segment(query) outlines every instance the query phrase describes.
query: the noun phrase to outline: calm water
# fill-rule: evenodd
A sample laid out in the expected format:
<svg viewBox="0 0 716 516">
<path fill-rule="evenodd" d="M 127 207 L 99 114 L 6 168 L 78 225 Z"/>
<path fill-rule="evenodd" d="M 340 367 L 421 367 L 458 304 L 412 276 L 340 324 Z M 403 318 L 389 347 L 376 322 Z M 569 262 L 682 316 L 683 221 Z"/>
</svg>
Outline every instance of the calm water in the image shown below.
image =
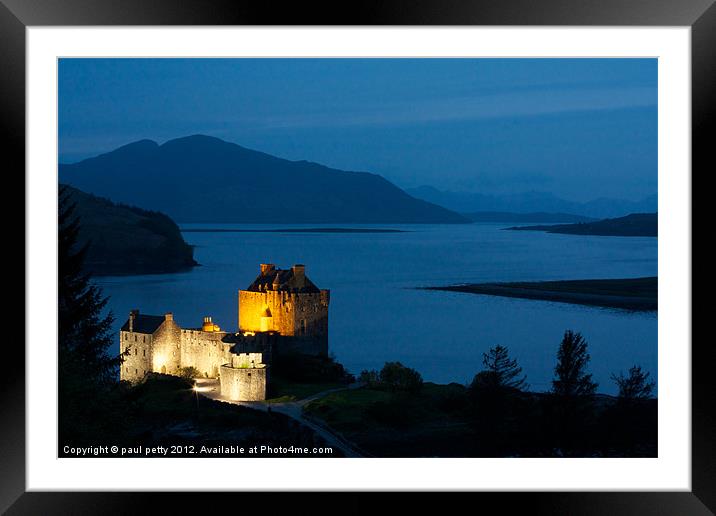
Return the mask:
<svg viewBox="0 0 716 516">
<path fill-rule="evenodd" d="M 153 315 L 173 311 L 180 326 L 198 327 L 204 315 L 212 315 L 222 329 L 237 330 L 237 291 L 248 286 L 258 273 L 260 263 L 271 262 L 284 269 L 295 263 L 305 263 L 308 276 L 320 287 L 332 290 L 329 318 L 330 351 L 355 374 L 366 368 L 380 368 L 385 361 L 397 360 L 420 371 L 427 381 L 466 383 L 481 369 L 482 353 L 495 344 L 506 345 L 522 367 L 533 390 L 549 389 L 557 347 L 566 328 L 581 332 L 587 340 L 592 358 L 590 369 L 602 392 L 616 392 L 609 375 L 638 363 L 657 377 L 657 317 L 655 313 L 637 314 L 614 310 L 548 302 L 446 292 L 416 290 L 411 287 L 469 282 L 639 277 L 657 275 L 657 239 L 581 236 L 499 230 L 507 224 L 473 224 L 469 225 L 383 225 L 374 227 L 404 229 L 406 233 L 184 233 L 186 241 L 195 246 L 195 258 L 203 266 L 179 274 L 97 278 L 97 282 L 111 298 L 109 305 L 117 317 L 117 332 L 132 307 Z M 302 227 L 295 225 L 185 225 L 181 227 L 266 228 Z"/>
</svg>

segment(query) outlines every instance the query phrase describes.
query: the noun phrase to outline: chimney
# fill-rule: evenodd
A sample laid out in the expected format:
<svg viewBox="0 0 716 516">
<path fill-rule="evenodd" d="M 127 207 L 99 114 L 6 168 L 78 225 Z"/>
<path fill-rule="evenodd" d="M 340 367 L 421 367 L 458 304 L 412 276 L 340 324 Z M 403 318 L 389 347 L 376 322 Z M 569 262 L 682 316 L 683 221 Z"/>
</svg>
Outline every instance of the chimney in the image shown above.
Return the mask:
<svg viewBox="0 0 716 516">
<path fill-rule="evenodd" d="M 296 264 L 292 266 L 293 275 L 298 279 L 303 279 L 305 276 L 305 265 L 301 264 Z"/>
<path fill-rule="evenodd" d="M 173 314 L 172 312 L 169 312 L 165 313 L 165 321 L 173 321 Z"/>
<path fill-rule="evenodd" d="M 133 332 L 134 330 L 134 323 L 136 318 L 139 314 L 139 310 L 138 309 L 134 309 L 130 311 L 129 316 L 129 325 L 128 323 L 129 328 L 129 332 Z"/>
<path fill-rule="evenodd" d="M 275 265 L 270 263 L 263 263 L 261 264 L 260 265 L 260 271 L 261 275 L 265 275 L 267 274 L 275 269 Z"/>
</svg>

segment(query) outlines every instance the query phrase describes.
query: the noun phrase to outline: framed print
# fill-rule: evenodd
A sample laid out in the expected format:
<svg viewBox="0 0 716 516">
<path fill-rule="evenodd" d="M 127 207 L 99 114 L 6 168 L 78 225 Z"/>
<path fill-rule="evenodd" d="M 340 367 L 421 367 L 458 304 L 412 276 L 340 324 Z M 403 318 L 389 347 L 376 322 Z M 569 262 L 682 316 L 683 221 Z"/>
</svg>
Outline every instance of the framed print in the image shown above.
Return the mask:
<svg viewBox="0 0 716 516">
<path fill-rule="evenodd" d="M 579 6 L 465 3 L 446 9 L 433 2 L 361 4 L 349 18 L 329 12 L 275 12 L 231 3 L 127 5 L 3 1 L 3 109 L 7 152 L 25 172 L 26 230 L 25 350 L 8 361 L 5 392 L 3 453 L 3 508 L 12 513 L 92 512 L 95 505 L 123 507 L 136 492 L 171 492 L 169 505 L 184 507 L 183 492 L 282 491 L 411 491 L 530 492 L 498 503 L 568 513 L 666 511 L 697 514 L 713 512 L 713 410 L 707 380 L 707 347 L 692 335 L 692 170 L 714 166 L 706 130 L 713 125 L 716 8 L 708 1 L 645 8 L 622 2 Z"/>
</svg>

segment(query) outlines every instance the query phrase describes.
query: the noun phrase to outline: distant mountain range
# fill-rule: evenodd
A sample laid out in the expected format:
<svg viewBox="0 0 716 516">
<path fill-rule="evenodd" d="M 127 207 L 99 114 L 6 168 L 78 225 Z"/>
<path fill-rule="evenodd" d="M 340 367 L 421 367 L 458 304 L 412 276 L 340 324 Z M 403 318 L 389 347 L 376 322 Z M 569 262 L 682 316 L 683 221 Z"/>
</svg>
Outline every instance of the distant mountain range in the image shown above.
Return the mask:
<svg viewBox="0 0 716 516">
<path fill-rule="evenodd" d="M 509 212 L 481 211 L 480 212 L 466 213 L 462 214 L 474 222 L 530 222 L 553 223 L 565 223 L 588 222 L 594 221 L 594 218 L 564 213 L 548 213 L 544 212 L 524 213 Z"/>
<path fill-rule="evenodd" d="M 639 236 L 658 237 L 658 213 L 636 213 L 622 217 L 602 220 L 594 222 L 585 223 L 554 225 L 524 226 L 507 228 L 505 229 L 516 230 L 544 231 L 551 233 L 604 236 Z"/>
<path fill-rule="evenodd" d="M 75 204 L 75 215 L 79 217 L 80 228 L 78 239 L 79 247 L 89 244 L 85 260 L 86 272 L 101 275 L 138 274 L 175 272 L 185 270 L 197 264 L 193 258 L 193 248 L 185 242 L 176 224 L 164 214 L 145 210 L 136 207 L 116 204 L 106 199 L 94 196 L 65 185 L 60 185 L 62 195 L 65 191 L 71 203 Z"/>
<path fill-rule="evenodd" d="M 148 207 L 165 213 L 178 222 L 315 223 L 465 223 L 470 221 L 460 214 L 427 201 L 414 198 L 379 175 L 365 172 L 348 172 L 305 161 L 289 161 L 208 136 L 196 135 L 168 141 L 160 145 L 150 140 L 137 141 L 105 154 L 76 163 L 59 165 L 60 181 L 114 201 Z"/>
<path fill-rule="evenodd" d="M 528 192 L 519 194 L 503 195 L 491 195 L 476 193 L 442 191 L 430 186 L 421 186 L 416 188 L 409 188 L 405 191 L 414 197 L 431 202 L 461 213 L 467 213 L 491 211 L 519 213 L 530 213 L 539 212 L 558 213 L 576 215 L 598 219 L 623 216 L 632 213 L 641 213 L 656 212 L 658 208 L 658 198 L 656 194 L 647 197 L 637 202 L 615 199 L 604 198 L 582 203 L 568 201 L 546 192 Z"/>
</svg>

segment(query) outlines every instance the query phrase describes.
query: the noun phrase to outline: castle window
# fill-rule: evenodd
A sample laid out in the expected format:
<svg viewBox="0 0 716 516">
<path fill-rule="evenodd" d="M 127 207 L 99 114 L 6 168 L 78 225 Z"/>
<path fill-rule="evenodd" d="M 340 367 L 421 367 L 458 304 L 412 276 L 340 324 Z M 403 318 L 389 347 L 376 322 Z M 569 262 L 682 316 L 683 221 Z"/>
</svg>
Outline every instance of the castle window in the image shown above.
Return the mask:
<svg viewBox="0 0 716 516">
<path fill-rule="evenodd" d="M 138 371 L 139 370 L 135 369 L 135 375 L 138 375 Z"/>
<path fill-rule="evenodd" d="M 143 341 L 145 344 L 146 340 L 146 336 L 143 336 Z"/>
<path fill-rule="evenodd" d="M 133 354 L 137 355 L 138 353 L 138 349 L 135 347 L 134 351 L 136 352 Z"/>
<path fill-rule="evenodd" d="M 137 335 L 134 335 L 134 340 L 136 343 L 137 339 Z"/>
<path fill-rule="evenodd" d="M 146 350 L 143 350 L 143 356 L 146 357 Z"/>
</svg>

